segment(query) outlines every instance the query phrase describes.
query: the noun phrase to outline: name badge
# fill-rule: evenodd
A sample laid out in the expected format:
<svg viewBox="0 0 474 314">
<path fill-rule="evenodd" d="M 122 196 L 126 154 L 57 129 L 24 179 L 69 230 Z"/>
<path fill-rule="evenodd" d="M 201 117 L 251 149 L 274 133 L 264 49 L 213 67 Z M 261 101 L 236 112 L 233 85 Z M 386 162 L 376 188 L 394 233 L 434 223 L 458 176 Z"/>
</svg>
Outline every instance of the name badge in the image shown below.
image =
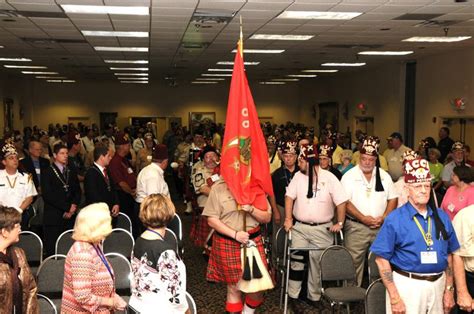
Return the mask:
<svg viewBox="0 0 474 314">
<path fill-rule="evenodd" d="M 424 264 L 437 264 L 437 252 L 435 251 L 425 251 L 420 253 L 421 255 L 421 263 Z"/>
<path fill-rule="evenodd" d="M 40 175 L 41 173 L 41 169 L 39 168 L 35 168 L 35 170 L 36 174 Z"/>
<path fill-rule="evenodd" d="M 132 174 L 133 172 L 132 168 L 129 167 L 127 170 L 128 174 Z"/>
<path fill-rule="evenodd" d="M 218 181 L 220 177 L 219 174 L 215 174 L 211 176 L 211 178 L 212 182 L 214 182 Z"/>
</svg>

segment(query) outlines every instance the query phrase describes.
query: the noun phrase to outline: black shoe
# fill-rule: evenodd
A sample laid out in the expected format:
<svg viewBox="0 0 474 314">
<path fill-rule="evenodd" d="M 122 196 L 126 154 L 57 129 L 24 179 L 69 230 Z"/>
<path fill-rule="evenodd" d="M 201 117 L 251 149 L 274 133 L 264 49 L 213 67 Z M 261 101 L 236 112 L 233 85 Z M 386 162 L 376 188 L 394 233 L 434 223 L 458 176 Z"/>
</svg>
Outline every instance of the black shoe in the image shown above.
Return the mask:
<svg viewBox="0 0 474 314">
<path fill-rule="evenodd" d="M 324 309 L 326 309 L 321 301 L 315 301 L 309 299 L 309 298 L 305 300 L 305 303 L 309 305 L 312 308 L 316 309 L 320 311 Z"/>
<path fill-rule="evenodd" d="M 293 314 L 297 314 L 304 313 L 304 304 L 299 299 L 295 299 L 290 297 L 288 297 L 288 313 Z"/>
</svg>

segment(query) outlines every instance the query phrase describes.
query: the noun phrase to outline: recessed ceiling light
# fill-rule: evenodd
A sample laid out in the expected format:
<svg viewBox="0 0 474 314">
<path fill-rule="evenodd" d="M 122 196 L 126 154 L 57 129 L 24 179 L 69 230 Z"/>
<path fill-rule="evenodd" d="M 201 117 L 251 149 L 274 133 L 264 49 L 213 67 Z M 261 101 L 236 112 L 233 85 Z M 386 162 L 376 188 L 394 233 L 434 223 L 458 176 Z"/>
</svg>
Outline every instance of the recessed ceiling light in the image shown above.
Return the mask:
<svg viewBox="0 0 474 314">
<path fill-rule="evenodd" d="M 251 35 L 250 39 L 259 40 L 273 40 L 292 41 L 303 41 L 308 40 L 314 37 L 314 35 L 289 35 L 265 34 L 256 34 L 252 36 Z"/>
<path fill-rule="evenodd" d="M 367 64 L 365 63 L 323 63 L 322 66 L 331 66 L 348 67 L 354 67 L 363 66 Z"/>
<path fill-rule="evenodd" d="M 413 53 L 413 51 L 363 51 L 358 53 L 360 55 L 379 56 L 397 56 L 408 55 Z"/>
<path fill-rule="evenodd" d="M 437 37 L 413 37 L 402 40 L 402 41 L 407 42 L 437 42 L 444 43 L 457 42 L 469 39 L 473 36 L 439 36 Z"/>
<path fill-rule="evenodd" d="M 149 15 L 149 7 L 133 6 L 110 6 L 88 5 L 60 5 L 66 13 L 94 14 L 107 14 L 130 15 Z"/>
<path fill-rule="evenodd" d="M 114 75 L 119 76 L 148 76 L 148 73 L 114 73 Z"/>
<path fill-rule="evenodd" d="M 28 58 L 0 58 L 0 61 L 15 62 L 31 62 L 32 60 Z"/>
<path fill-rule="evenodd" d="M 120 83 L 133 84 L 148 84 L 148 81 L 120 81 Z"/>
<path fill-rule="evenodd" d="M 217 65 L 232 65 L 235 63 L 232 61 L 221 61 L 217 62 Z M 244 62 L 244 65 L 256 65 L 260 64 L 260 62 Z"/>
<path fill-rule="evenodd" d="M 286 75 L 289 77 L 304 78 L 314 78 L 318 76 L 316 75 L 312 75 L 310 74 L 306 75 L 302 74 L 298 74 L 296 75 Z"/>
<path fill-rule="evenodd" d="M 282 53 L 286 50 L 280 49 L 282 50 L 274 49 L 244 49 L 244 53 L 248 53 L 263 54 L 277 54 Z M 236 53 L 238 49 L 234 49 L 232 52 L 232 53 Z"/>
<path fill-rule="evenodd" d="M 288 82 L 295 82 L 300 80 L 296 78 L 288 79 L 282 78 L 280 79 L 272 79 L 272 81 Z"/>
<path fill-rule="evenodd" d="M 62 80 L 54 79 L 50 79 L 45 81 L 48 81 L 46 82 L 53 83 L 74 83 L 77 81 L 73 80 Z"/>
<path fill-rule="evenodd" d="M 15 65 L 4 65 L 5 68 L 10 68 L 27 69 L 47 69 L 47 67 L 45 66 L 31 66 Z"/>
<path fill-rule="evenodd" d="M 340 12 L 318 11 L 285 11 L 276 18 L 297 19 L 312 19 L 335 20 L 349 20 L 354 18 L 362 14 L 361 12 Z"/>
<path fill-rule="evenodd" d="M 60 77 L 56 76 L 37 76 L 34 78 L 41 79 L 67 79 L 67 77 L 63 76 L 58 76 Z"/>
<path fill-rule="evenodd" d="M 208 70 L 208 71 L 213 72 L 231 72 L 234 70 L 232 69 L 221 69 L 215 68 L 211 68 L 209 69 Z"/>
<path fill-rule="evenodd" d="M 302 72 L 309 73 L 335 73 L 339 71 L 340 70 L 321 70 L 317 69 L 311 70 L 313 69 L 309 69 L 307 70 L 302 70 Z"/>
<path fill-rule="evenodd" d="M 126 68 L 114 67 L 110 67 L 110 70 L 123 70 L 130 71 L 128 70 L 135 71 L 148 71 L 149 68 L 148 67 L 136 68 Z"/>
<path fill-rule="evenodd" d="M 216 84 L 219 82 L 215 81 L 192 81 L 191 84 Z"/>
<path fill-rule="evenodd" d="M 139 64 L 147 64 L 150 62 L 147 60 L 104 60 L 105 63 L 117 63 L 121 64 L 122 63 Z"/>
<path fill-rule="evenodd" d="M 149 37 L 149 33 L 147 32 L 131 31 L 82 31 L 83 35 L 86 36 L 93 36 L 114 37 L 136 37 L 145 38 Z"/>
<path fill-rule="evenodd" d="M 99 46 L 93 48 L 97 51 L 103 51 L 122 52 L 148 52 L 149 48 L 147 47 L 109 47 Z"/>
<path fill-rule="evenodd" d="M 231 74 L 214 74 L 204 73 L 206 74 L 202 74 L 202 76 L 213 77 L 230 77 L 233 75 Z"/>
<path fill-rule="evenodd" d="M 51 72 L 35 71 L 23 71 L 20 73 L 26 74 L 30 74 L 47 75 L 56 75 L 60 73 L 56 72 Z"/>
<path fill-rule="evenodd" d="M 223 78 L 196 78 L 196 80 L 205 81 L 225 81 L 225 79 Z"/>
<path fill-rule="evenodd" d="M 286 84 L 285 82 L 271 81 L 264 81 L 260 82 L 260 84 L 265 85 L 282 85 Z"/>
<path fill-rule="evenodd" d="M 148 77 L 117 77 L 118 80 L 148 80 Z"/>
</svg>

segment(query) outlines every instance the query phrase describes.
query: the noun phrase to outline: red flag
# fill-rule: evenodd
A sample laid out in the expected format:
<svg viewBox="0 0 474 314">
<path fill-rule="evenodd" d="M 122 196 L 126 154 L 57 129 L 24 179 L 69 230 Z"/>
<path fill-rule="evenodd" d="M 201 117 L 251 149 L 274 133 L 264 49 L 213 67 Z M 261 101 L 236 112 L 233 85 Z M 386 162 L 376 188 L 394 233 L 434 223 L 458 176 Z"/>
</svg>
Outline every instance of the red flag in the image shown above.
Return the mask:
<svg viewBox="0 0 474 314">
<path fill-rule="evenodd" d="M 244 69 L 242 45 L 241 39 L 238 45 L 238 50 L 235 57 L 228 104 L 220 170 L 223 177 L 238 204 L 251 204 L 258 209 L 267 210 L 267 204 L 266 194 L 273 195 L 273 190 L 270 172 L 269 159 L 265 140 L 261 129 L 256 110 Z"/>
</svg>

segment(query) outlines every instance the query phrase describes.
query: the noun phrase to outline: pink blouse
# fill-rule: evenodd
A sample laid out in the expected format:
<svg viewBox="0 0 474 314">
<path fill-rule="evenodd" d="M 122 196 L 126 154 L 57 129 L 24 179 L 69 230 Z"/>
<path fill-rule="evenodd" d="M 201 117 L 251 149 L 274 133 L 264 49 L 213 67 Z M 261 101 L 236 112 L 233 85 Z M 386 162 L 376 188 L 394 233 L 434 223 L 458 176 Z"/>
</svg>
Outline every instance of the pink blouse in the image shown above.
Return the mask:
<svg viewBox="0 0 474 314">
<path fill-rule="evenodd" d="M 463 191 L 464 192 L 459 192 L 454 185 L 449 187 L 444 197 L 442 202 L 441 207 L 448 215 L 451 221 L 452 221 L 457 213 L 462 209 L 470 205 L 474 204 L 474 186 L 470 186 Z"/>
</svg>

